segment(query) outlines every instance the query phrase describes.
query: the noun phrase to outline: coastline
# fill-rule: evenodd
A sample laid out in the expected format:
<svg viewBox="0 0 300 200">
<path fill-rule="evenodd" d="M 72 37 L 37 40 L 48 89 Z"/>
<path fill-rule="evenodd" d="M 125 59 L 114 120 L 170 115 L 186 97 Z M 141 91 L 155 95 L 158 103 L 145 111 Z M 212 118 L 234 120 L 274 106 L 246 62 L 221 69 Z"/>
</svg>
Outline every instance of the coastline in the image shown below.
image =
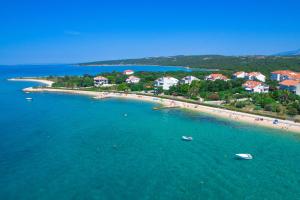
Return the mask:
<svg viewBox="0 0 300 200">
<path fill-rule="evenodd" d="M 75 66 L 95 66 L 102 67 L 109 66 L 107 67 L 112 66 L 161 66 L 159 65 L 153 65 L 137 64 L 78 64 Z M 184 67 L 182 66 L 163 66 L 166 67 Z"/>
<path fill-rule="evenodd" d="M 51 87 L 54 82 L 52 81 L 47 80 L 43 79 L 29 78 L 11 78 L 7 80 L 10 81 L 16 81 L 31 82 L 36 82 L 45 84 L 47 87 Z"/>
<path fill-rule="evenodd" d="M 286 120 L 279 120 L 275 118 L 262 116 L 258 115 L 245 113 L 241 112 L 228 110 L 220 108 L 216 108 L 203 105 L 193 104 L 195 103 L 189 103 L 177 100 L 172 100 L 157 96 L 150 96 L 139 94 L 130 94 L 115 92 L 104 92 L 88 91 L 80 90 L 62 89 L 58 89 L 49 87 L 45 88 L 33 88 L 32 87 L 23 89 L 24 92 L 47 92 L 64 93 L 82 95 L 90 96 L 96 99 L 111 98 L 117 98 L 130 99 L 142 101 L 146 101 L 160 104 L 167 107 L 176 107 L 193 111 L 210 114 L 211 115 L 239 122 L 243 122 L 248 124 L 252 124 L 257 126 L 261 126 L 275 129 L 297 133 L 300 133 L 300 124 L 292 121 Z M 280 123 L 273 124 L 274 120 L 278 120 Z M 41 82 L 41 80 L 36 80 L 37 82 Z"/>
</svg>

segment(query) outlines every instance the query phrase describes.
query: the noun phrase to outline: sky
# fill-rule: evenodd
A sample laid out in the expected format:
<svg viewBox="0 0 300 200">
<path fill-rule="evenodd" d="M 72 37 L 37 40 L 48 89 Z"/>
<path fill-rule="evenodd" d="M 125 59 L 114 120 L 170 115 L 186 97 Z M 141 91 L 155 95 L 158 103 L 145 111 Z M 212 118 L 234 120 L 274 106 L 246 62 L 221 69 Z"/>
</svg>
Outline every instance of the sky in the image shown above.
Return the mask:
<svg viewBox="0 0 300 200">
<path fill-rule="evenodd" d="M 215 54 L 230 55 L 267 55 L 300 48 L 300 0 L 186 0 L 182 1 L 158 0 L 75 0 L 0 0 L 0 64 L 36 64 L 59 63 L 73 63 L 104 60 L 158 56 Z"/>
</svg>

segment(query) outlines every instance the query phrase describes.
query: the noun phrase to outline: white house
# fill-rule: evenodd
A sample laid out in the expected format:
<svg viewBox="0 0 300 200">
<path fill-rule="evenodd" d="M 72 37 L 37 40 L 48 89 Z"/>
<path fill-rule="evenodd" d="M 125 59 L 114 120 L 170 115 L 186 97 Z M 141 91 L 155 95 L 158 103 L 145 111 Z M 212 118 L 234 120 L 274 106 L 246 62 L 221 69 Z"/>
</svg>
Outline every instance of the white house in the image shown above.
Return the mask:
<svg viewBox="0 0 300 200">
<path fill-rule="evenodd" d="M 170 87 L 178 84 L 179 80 L 175 78 L 168 76 L 166 77 L 162 77 L 156 80 L 155 79 L 154 86 L 157 87 L 162 87 L 164 91 L 165 90 L 169 90 Z"/>
<path fill-rule="evenodd" d="M 181 85 L 182 84 L 189 84 L 189 86 L 192 82 L 193 81 L 199 81 L 199 79 L 193 76 L 187 76 L 183 78 L 180 80 Z"/>
<path fill-rule="evenodd" d="M 244 79 L 247 75 L 247 73 L 243 71 L 239 71 L 241 72 L 237 72 L 233 74 L 233 79 L 237 79 L 240 78 Z"/>
<path fill-rule="evenodd" d="M 244 89 L 249 92 L 254 93 L 268 93 L 269 91 L 269 86 L 268 86 L 263 83 L 258 81 L 249 80 L 247 81 L 243 84 Z"/>
<path fill-rule="evenodd" d="M 132 70 L 127 70 L 123 71 L 123 74 L 126 75 L 130 75 L 134 74 L 134 71 Z"/>
<path fill-rule="evenodd" d="M 215 74 L 211 74 L 205 77 L 205 80 L 215 81 L 218 80 L 228 81 L 229 80 L 228 77 L 224 76 L 226 75 L 221 74 L 213 73 Z"/>
<path fill-rule="evenodd" d="M 261 73 L 259 72 L 251 72 L 249 73 L 244 77 L 248 80 L 257 80 L 263 82 L 265 82 L 266 77 Z"/>
<path fill-rule="evenodd" d="M 277 81 L 292 80 L 300 80 L 300 73 L 295 72 L 288 70 L 279 70 L 277 71 L 271 72 L 271 76 L 270 79 L 273 80 Z"/>
<path fill-rule="evenodd" d="M 103 85 L 108 84 L 108 79 L 102 76 L 98 76 L 94 78 L 94 86 L 99 87 Z"/>
<path fill-rule="evenodd" d="M 300 95 L 300 81 L 298 80 L 285 80 L 279 83 L 279 88 L 282 90 L 287 90 L 295 94 Z"/>
<path fill-rule="evenodd" d="M 139 78 L 135 76 L 130 76 L 126 79 L 126 83 L 131 84 L 135 84 L 140 82 L 140 78 Z"/>
</svg>

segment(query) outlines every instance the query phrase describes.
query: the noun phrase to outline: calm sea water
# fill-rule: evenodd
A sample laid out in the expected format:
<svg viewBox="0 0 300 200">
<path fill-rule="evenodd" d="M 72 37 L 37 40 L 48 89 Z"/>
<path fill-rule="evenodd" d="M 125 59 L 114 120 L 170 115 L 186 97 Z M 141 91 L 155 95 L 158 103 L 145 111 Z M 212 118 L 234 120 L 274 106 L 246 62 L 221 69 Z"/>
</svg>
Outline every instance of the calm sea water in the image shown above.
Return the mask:
<svg viewBox="0 0 300 200">
<path fill-rule="evenodd" d="M 0 199 L 107 199 L 111 200 L 118 199 L 140 200 L 145 199 L 272 199 L 300 199 L 300 139 L 298 135 L 226 121 L 206 115 L 180 110 L 168 110 L 156 111 L 152 110 L 154 104 L 142 102 L 115 99 L 101 100 L 94 100 L 89 97 L 47 93 L 25 94 L 21 92 L 22 88 L 38 84 L 21 82 L 8 82 L 5 78 L 19 76 L 54 75 L 96 73 L 100 71 L 123 70 L 128 67 L 103 67 L 91 68 L 67 66 L 24 66 L 0 67 L 0 111 Z M 241 152 L 254 154 L 254 159 L 250 161 L 233 160 L 233 154 Z M 178 70 L 181 68 L 153 67 L 129 67 L 134 70 Z M 184 142 L 180 139 L 182 135 L 191 135 L 195 139 L 191 142 Z M 33 102 L 27 102 L 24 97 L 33 97 Z"/>
</svg>

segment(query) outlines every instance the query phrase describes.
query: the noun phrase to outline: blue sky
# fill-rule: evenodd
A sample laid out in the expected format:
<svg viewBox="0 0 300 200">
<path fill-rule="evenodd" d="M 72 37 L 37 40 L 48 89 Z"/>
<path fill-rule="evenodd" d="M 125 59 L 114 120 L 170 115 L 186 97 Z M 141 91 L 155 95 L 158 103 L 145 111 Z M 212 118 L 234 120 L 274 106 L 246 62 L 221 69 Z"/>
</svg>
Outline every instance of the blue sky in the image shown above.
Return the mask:
<svg viewBox="0 0 300 200">
<path fill-rule="evenodd" d="M 108 0 L 104 1 L 82 0 L 72 1 L 42 0 L 0 0 L 0 64 L 58 63 L 69 63 L 101 60 L 155 56 L 213 54 L 236 55 L 261 54 L 271 54 L 283 51 L 292 50 L 300 48 L 300 2 L 295 0 L 205 0 L 165 1 L 151 0 L 145 1 L 141 0 L 137 1 L 130 0 L 124 1 Z"/>
</svg>

